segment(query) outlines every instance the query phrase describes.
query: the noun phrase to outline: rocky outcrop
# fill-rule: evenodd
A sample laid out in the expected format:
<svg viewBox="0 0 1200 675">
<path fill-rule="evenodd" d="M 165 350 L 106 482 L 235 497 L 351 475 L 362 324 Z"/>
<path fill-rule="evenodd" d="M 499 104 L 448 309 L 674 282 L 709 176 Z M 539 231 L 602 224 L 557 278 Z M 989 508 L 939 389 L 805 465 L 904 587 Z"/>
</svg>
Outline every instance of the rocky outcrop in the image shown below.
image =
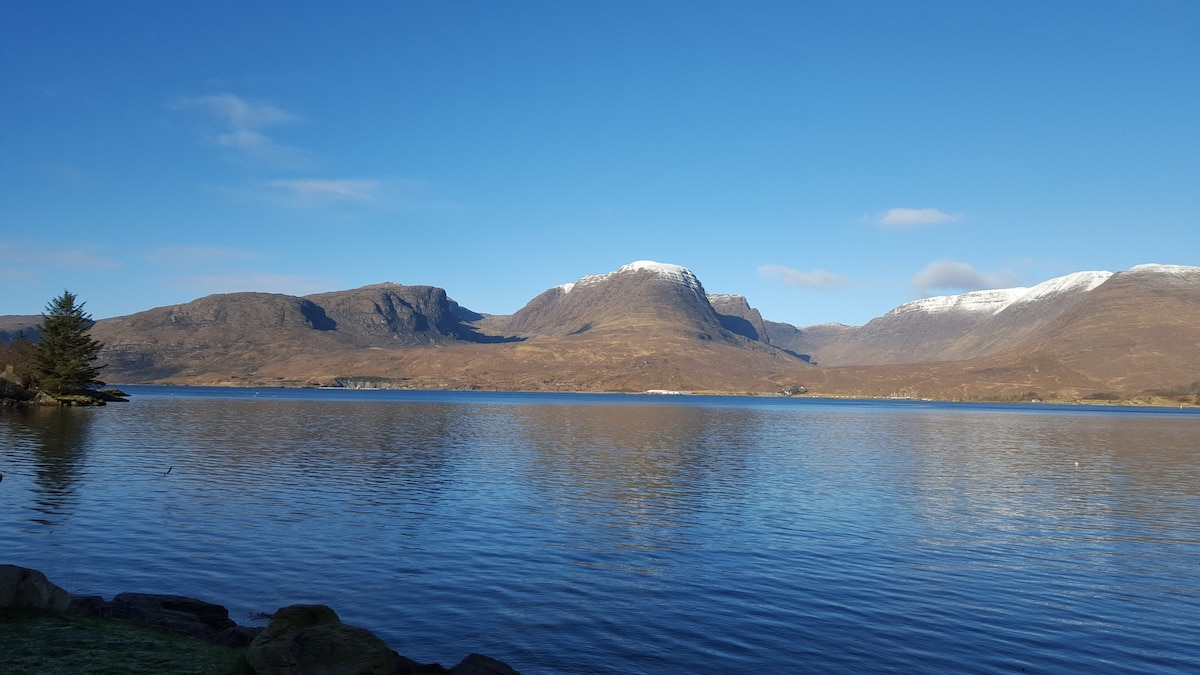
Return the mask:
<svg viewBox="0 0 1200 675">
<path fill-rule="evenodd" d="M 13 565 L 0 565 L 0 610 L 46 609 L 60 611 L 68 609 L 70 599 L 70 593 L 49 581 L 43 573 L 37 570 Z"/>
<path fill-rule="evenodd" d="M 247 652 L 247 660 L 258 675 L 300 675 L 308 673 L 323 673 L 329 675 L 395 675 L 400 667 L 399 656 L 380 639 L 368 630 L 342 623 L 333 609 L 323 605 L 295 605 L 280 609 L 271 618 L 267 628 L 254 639 Z"/>
<path fill-rule="evenodd" d="M 459 324 L 461 309 L 447 297 L 445 290 L 430 286 L 408 286 L 392 283 L 385 283 L 366 286 L 352 290 L 331 292 L 307 296 L 304 300 L 314 302 L 328 316 L 339 335 L 362 346 L 386 347 L 404 344 L 432 344 L 451 341 L 457 338 L 462 330 Z"/>
<path fill-rule="evenodd" d="M 461 662 L 448 671 L 450 675 L 520 675 L 517 671 L 500 661 L 477 653 L 472 653 Z"/>
</svg>

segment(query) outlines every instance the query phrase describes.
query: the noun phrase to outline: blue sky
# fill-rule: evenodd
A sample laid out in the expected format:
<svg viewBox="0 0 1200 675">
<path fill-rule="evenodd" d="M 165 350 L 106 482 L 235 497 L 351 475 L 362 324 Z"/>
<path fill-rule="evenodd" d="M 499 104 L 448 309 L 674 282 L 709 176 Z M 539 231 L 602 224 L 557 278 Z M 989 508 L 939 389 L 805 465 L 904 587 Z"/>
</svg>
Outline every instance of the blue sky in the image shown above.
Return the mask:
<svg viewBox="0 0 1200 675">
<path fill-rule="evenodd" d="M 79 295 L 95 318 L 122 315 L 222 292 L 265 291 L 299 295 L 387 281 L 439 286 L 474 311 L 507 315 L 550 287 L 642 259 L 685 265 L 714 293 L 741 293 L 769 319 L 803 326 L 827 322 L 860 324 L 914 298 L 992 287 L 1027 286 L 1079 270 L 1123 270 L 1140 263 L 1200 264 L 1200 3 L 1189 0 L 986 2 L 482 2 L 60 2 L 5 0 L 0 15 L 0 314 L 35 314 L 65 288 Z"/>
</svg>

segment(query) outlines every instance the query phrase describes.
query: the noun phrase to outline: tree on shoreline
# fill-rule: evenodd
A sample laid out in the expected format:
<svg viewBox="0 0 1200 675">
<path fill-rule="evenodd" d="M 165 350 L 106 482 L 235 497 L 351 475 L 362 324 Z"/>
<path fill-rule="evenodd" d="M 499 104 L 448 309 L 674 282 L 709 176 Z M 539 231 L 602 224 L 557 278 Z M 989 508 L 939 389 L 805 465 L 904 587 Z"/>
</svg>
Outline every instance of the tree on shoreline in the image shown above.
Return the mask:
<svg viewBox="0 0 1200 675">
<path fill-rule="evenodd" d="M 33 344 L 30 355 L 29 373 L 35 386 L 53 394 L 64 394 L 105 384 L 96 379 L 105 365 L 97 365 L 98 354 L 103 344 L 91 338 L 89 332 L 94 322 L 91 316 L 82 310 L 84 303 L 78 302 L 76 296 L 67 290 L 53 300 L 46 306 L 38 342 Z"/>
</svg>

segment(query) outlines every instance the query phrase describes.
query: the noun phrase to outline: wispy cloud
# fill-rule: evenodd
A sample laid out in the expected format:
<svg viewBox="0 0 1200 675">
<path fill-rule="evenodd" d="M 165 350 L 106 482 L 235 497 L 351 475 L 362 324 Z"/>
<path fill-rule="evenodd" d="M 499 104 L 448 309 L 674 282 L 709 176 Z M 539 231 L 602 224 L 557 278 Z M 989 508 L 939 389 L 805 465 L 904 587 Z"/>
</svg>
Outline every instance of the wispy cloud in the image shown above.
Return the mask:
<svg viewBox="0 0 1200 675">
<path fill-rule="evenodd" d="M 284 208 L 313 210 L 337 206 L 359 205 L 409 211 L 440 212 L 461 210 L 457 204 L 430 200 L 427 194 L 429 186 L 422 181 L 395 177 L 306 177 L 302 178 L 281 178 L 234 186 L 211 187 L 210 190 L 238 199 Z M 277 106 L 227 93 L 170 99 L 167 104 L 169 109 L 197 111 L 216 121 L 218 128 L 209 132 L 208 141 L 228 151 L 227 158 L 235 163 L 280 171 L 312 170 L 317 162 L 303 149 L 280 143 L 267 133 L 269 129 L 301 121 L 298 116 Z"/>
<path fill-rule="evenodd" d="M 884 227 L 894 229 L 908 229 L 953 222 L 960 220 L 961 216 L 948 214 L 936 208 L 892 208 L 876 217 L 876 223 Z"/>
<path fill-rule="evenodd" d="M 798 286 L 814 290 L 839 290 L 851 286 L 851 279 L 846 276 L 833 273 L 820 269 L 815 269 L 809 272 L 805 272 L 774 264 L 759 266 L 758 273 L 763 277 L 776 280 L 788 286 Z"/>
<path fill-rule="evenodd" d="M 117 269 L 122 266 L 118 261 L 110 257 L 93 253 L 89 251 L 76 249 L 67 249 L 69 250 L 49 252 L 43 254 L 42 260 L 47 264 L 65 269 L 87 271 L 108 270 Z"/>
<path fill-rule="evenodd" d="M 15 283 L 25 283 L 35 281 L 38 277 L 32 270 L 14 267 L 0 265 L 0 281 Z"/>
<path fill-rule="evenodd" d="M 441 201 L 431 198 L 429 185 L 421 180 L 385 177 L 381 178 L 313 178 L 272 180 L 241 188 L 215 188 L 214 190 L 233 198 L 289 209 L 312 210 L 353 207 L 409 212 L 442 213 L 462 211 L 462 206 L 452 202 Z"/>
<path fill-rule="evenodd" d="M 261 258 L 261 253 L 226 247 L 203 245 L 176 245 L 158 247 L 146 253 L 143 257 L 147 262 L 162 266 L 177 266 L 183 264 L 201 263 L 210 264 L 214 262 L 237 261 L 247 261 Z"/>
<path fill-rule="evenodd" d="M 0 242 L 0 259 L 9 262 L 16 268 L 41 267 L 49 267 L 73 271 L 94 271 L 118 269 L 122 266 L 118 260 L 92 251 L 85 248 L 73 247 L 60 249 L 56 243 L 48 242 L 40 242 L 34 245 Z"/>
<path fill-rule="evenodd" d="M 246 292 L 258 292 L 279 293 L 296 296 L 301 296 L 329 290 L 337 286 L 337 281 L 327 278 L 298 275 L 275 274 L 263 272 L 245 271 L 226 274 L 188 275 L 174 277 L 172 280 L 175 285 L 203 294 Z"/>
<path fill-rule="evenodd" d="M 351 179 L 297 179 L 269 181 L 266 185 L 273 190 L 272 199 L 282 205 L 294 208 L 317 208 L 336 202 L 371 202 L 379 198 L 381 183 L 377 180 Z"/>
<path fill-rule="evenodd" d="M 966 291 L 1013 287 L 1018 285 L 1019 277 L 1011 270 L 1001 270 L 993 272 L 981 272 L 969 264 L 943 259 L 929 264 L 926 268 L 916 273 L 910 280 L 911 287 L 919 291 L 941 290 Z"/>
<path fill-rule="evenodd" d="M 276 169 L 299 169 L 310 168 L 314 163 L 306 151 L 278 142 L 265 133 L 265 129 L 299 122 L 300 118 L 289 112 L 268 103 L 247 99 L 228 93 L 207 96 L 174 98 L 168 101 L 168 108 L 175 110 L 197 110 L 214 118 L 220 123 L 221 129 L 210 136 L 209 141 L 232 152 L 226 158 L 235 162 Z"/>
</svg>

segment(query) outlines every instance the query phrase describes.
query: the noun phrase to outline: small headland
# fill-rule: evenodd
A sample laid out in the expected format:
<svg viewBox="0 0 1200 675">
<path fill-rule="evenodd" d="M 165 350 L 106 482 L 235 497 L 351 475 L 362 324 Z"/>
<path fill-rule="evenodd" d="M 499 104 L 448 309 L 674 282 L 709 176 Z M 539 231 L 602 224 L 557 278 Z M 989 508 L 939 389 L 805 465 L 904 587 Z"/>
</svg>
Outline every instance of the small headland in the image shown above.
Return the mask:
<svg viewBox="0 0 1200 675">
<path fill-rule="evenodd" d="M 0 407 L 52 406 L 102 406 L 112 402 L 128 402 L 130 395 L 116 388 L 109 387 L 100 389 L 87 388 L 59 394 L 53 394 L 43 390 L 24 387 L 17 378 L 11 374 L 11 365 L 5 372 L 0 373 Z"/>
<path fill-rule="evenodd" d="M 517 675 L 517 671 L 502 662 L 479 654 L 471 654 L 450 669 L 436 663 L 422 664 L 398 654 L 370 631 L 342 623 L 333 609 L 323 605 L 291 605 L 272 614 L 266 627 L 239 626 L 229 618 L 228 611 L 220 605 L 182 596 L 122 592 L 108 602 L 99 596 L 74 596 L 51 582 L 38 570 L 12 565 L 0 565 L 0 672 L 45 673 L 180 673 L 244 675 L 366 674 L 381 675 Z"/>
</svg>

